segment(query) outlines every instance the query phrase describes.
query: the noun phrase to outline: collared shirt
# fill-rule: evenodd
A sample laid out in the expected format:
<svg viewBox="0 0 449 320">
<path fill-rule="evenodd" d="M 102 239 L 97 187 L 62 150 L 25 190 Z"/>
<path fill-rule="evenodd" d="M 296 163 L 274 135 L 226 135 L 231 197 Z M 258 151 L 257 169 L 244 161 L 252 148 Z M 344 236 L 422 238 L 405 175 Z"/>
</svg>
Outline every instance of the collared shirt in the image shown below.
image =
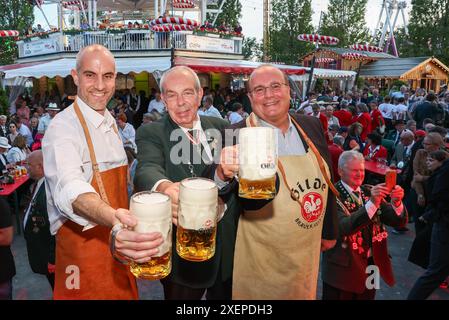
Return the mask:
<svg viewBox="0 0 449 320">
<path fill-rule="evenodd" d="M 153 99 L 149 104 L 147 112 L 152 112 L 150 111 L 155 110 L 162 114 L 163 113 L 165 112 L 165 106 L 161 99 L 160 101 L 158 101 L 155 99 Z"/>
<path fill-rule="evenodd" d="M 229 120 L 230 124 L 234 124 L 239 122 L 243 120 L 243 117 L 237 112 L 232 112 L 229 116 Z"/>
<path fill-rule="evenodd" d="M 372 219 L 376 213 L 378 209 L 374 203 L 370 200 L 368 200 L 365 205 L 365 208 L 370 219 Z M 341 181 L 341 182 L 343 186 L 348 192 L 351 196 L 351 197 L 355 197 L 357 196 L 353 193 L 355 192 L 361 194 L 361 190 L 360 185 L 358 188 L 354 189 L 352 188 L 342 180 Z M 402 213 L 404 208 L 402 203 L 401 201 L 401 205 L 398 207 L 392 206 L 397 214 L 399 217 Z M 359 199 L 356 201 L 363 201 L 363 199 Z"/>
<path fill-rule="evenodd" d="M 274 126 L 266 122 L 261 119 L 259 119 L 261 126 L 266 127 L 270 127 L 276 130 L 277 136 L 277 144 L 278 156 L 295 155 L 305 155 L 306 151 L 303 143 L 299 134 L 290 117 L 289 118 L 289 126 L 287 131 L 284 135 L 281 130 Z"/>
<path fill-rule="evenodd" d="M 44 182 L 45 177 L 42 177 L 36 182 L 36 186 L 32 195 L 32 197 L 29 205 L 28 206 L 27 211 L 26 211 L 23 223 L 24 229 L 25 229 L 29 214 L 30 214 L 30 210 L 32 206 L 34 200 L 41 186 Z"/>
<path fill-rule="evenodd" d="M 203 130 L 201 125 L 201 121 L 199 116 L 197 116 L 197 118 L 194 122 L 192 129 L 187 128 L 179 126 L 186 135 L 189 130 L 198 130 L 199 134 L 199 139 L 209 159 L 212 159 L 212 155 L 210 147 L 207 141 L 207 139 L 206 135 Z M 156 182 L 151 190 L 155 191 L 159 185 L 163 182 L 168 182 L 171 180 L 166 179 L 162 179 Z M 222 187 L 224 182 L 219 179 L 215 173 L 216 178 L 215 179 L 219 186 L 220 187 Z"/>
<path fill-rule="evenodd" d="M 20 127 L 19 129 L 18 127 L 18 132 L 23 136 L 26 138 L 27 144 L 30 147 L 33 142 L 32 134 L 30 130 L 26 125 L 22 123 Z"/>
<path fill-rule="evenodd" d="M 207 116 L 215 117 L 223 119 L 220 113 L 217 108 L 213 107 L 215 106 L 211 106 L 206 110 L 198 110 L 198 115 Z"/>
<path fill-rule="evenodd" d="M 85 226 L 84 231 L 96 224 L 73 212 L 72 204 L 80 194 L 96 192 L 90 184 L 93 176 L 92 163 L 83 129 L 76 115 L 73 103 L 71 106 L 56 115 L 52 121 L 44 137 L 42 146 L 44 158 L 46 194 L 51 233 L 54 235 L 66 220 L 69 219 L 80 225 Z M 120 137 L 114 130 L 115 120 L 107 109 L 104 116 L 92 109 L 78 97 L 77 101 L 80 109 L 85 118 L 91 137 L 100 171 L 104 171 L 128 164 L 127 159 Z"/>
<path fill-rule="evenodd" d="M 131 124 L 127 123 L 126 122 L 124 129 L 119 128 L 119 134 L 122 141 L 125 147 L 131 147 L 137 153 L 137 149 L 135 141 L 135 136 L 136 132 L 134 128 Z"/>
<path fill-rule="evenodd" d="M 44 114 L 39 120 L 38 128 L 38 132 L 44 134 L 46 130 L 47 130 L 51 120 L 53 120 L 52 119 L 48 113 L 46 114 Z"/>
<path fill-rule="evenodd" d="M 379 111 L 381 111 L 382 116 L 387 119 L 391 119 L 393 118 L 393 114 L 392 114 L 394 107 L 394 105 L 387 103 L 383 103 L 379 105 Z"/>
</svg>

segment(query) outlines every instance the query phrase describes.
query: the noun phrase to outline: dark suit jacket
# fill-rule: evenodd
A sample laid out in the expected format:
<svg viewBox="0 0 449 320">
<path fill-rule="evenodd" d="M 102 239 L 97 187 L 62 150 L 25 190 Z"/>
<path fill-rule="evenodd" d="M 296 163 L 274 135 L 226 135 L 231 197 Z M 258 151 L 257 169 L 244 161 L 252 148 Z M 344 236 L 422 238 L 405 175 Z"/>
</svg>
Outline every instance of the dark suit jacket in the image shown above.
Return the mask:
<svg viewBox="0 0 449 320">
<path fill-rule="evenodd" d="M 47 274 L 47 263 L 55 264 L 55 237 L 51 235 L 47 209 L 47 201 L 46 196 L 45 183 L 42 183 L 31 205 L 31 210 L 28 216 L 24 233 L 26 241 L 29 261 L 32 270 L 36 273 Z"/>
<path fill-rule="evenodd" d="M 5 126 L 5 130 L 3 130 L 3 129 L 0 125 L 0 137 L 7 137 L 8 132 L 8 128 L 9 127 Z"/>
<path fill-rule="evenodd" d="M 2 171 L 6 169 L 6 167 L 0 159 L 0 176 L 2 173 Z M 0 158 L 1 156 L 4 160 L 7 165 L 9 163 L 6 157 L 6 155 L 0 154 Z"/>
<path fill-rule="evenodd" d="M 232 276 L 234 249 L 237 226 L 237 220 L 240 213 L 239 205 L 234 195 L 230 194 L 224 199 L 228 208 L 224 216 L 220 221 L 217 228 L 216 249 L 214 257 L 204 262 L 190 262 L 179 257 L 176 251 L 176 229 L 174 225 L 173 234 L 172 270 L 166 280 L 194 288 L 207 288 L 213 286 L 219 271 L 223 282 Z M 176 164 L 170 161 L 170 153 L 173 147 L 180 141 L 181 137 L 176 141 L 170 141 L 170 133 L 179 127 L 167 115 L 158 121 L 141 127 L 137 130 L 136 139 L 138 150 L 138 162 L 134 182 L 137 191 L 150 190 L 160 179 L 167 179 L 175 183 L 192 176 L 187 163 Z M 200 116 L 203 130 L 214 128 L 222 130 L 229 124 L 225 121 L 217 118 Z M 195 175 L 211 178 L 209 166 L 203 162 L 199 164 L 193 164 Z"/>
<path fill-rule="evenodd" d="M 321 122 L 318 118 L 310 116 L 297 114 L 292 115 L 301 127 L 307 134 L 317 148 L 322 157 L 329 167 L 330 172 L 332 176 L 332 163 Z M 336 206 L 335 197 L 331 190 L 329 190 L 329 195 L 327 201 L 327 205 L 323 223 L 322 238 L 330 240 L 337 239 L 338 231 L 337 204 Z M 246 210 L 256 210 L 266 205 L 270 201 L 262 200 L 248 200 L 240 198 L 241 203 Z M 231 126 L 232 129 L 237 129 L 246 127 L 246 121 L 244 120 Z M 307 152 L 309 148 L 303 136 L 298 131 L 306 151 Z M 279 188 L 279 179 L 277 179 L 276 184 L 277 191 Z M 235 138 L 239 134 L 232 133 Z M 232 140 L 228 137 L 224 140 L 227 141 Z"/>
<path fill-rule="evenodd" d="M 361 231 L 365 243 L 372 248 L 373 244 L 371 239 L 372 233 L 373 223 L 368 215 L 364 205 L 353 210 L 350 216 L 346 215 L 341 207 L 338 205 L 339 231 L 339 236 L 335 247 L 323 253 L 322 266 L 322 280 L 326 283 L 332 286 L 348 292 L 361 293 L 366 289 L 365 282 L 368 275 L 366 269 L 368 262 L 366 250 L 364 254 L 359 254 L 357 250 L 353 250 L 350 243 L 345 247 L 342 246 L 344 237 L 354 234 Z M 395 227 L 399 227 L 405 225 L 407 221 L 407 216 L 404 206 L 404 211 L 399 217 L 392 206 L 388 204 L 382 204 L 380 207 L 380 221 L 384 224 Z M 380 250 L 382 250 L 382 256 L 388 259 L 387 244 L 386 238 L 380 244 Z M 392 274 L 391 266 L 389 261 L 382 264 L 387 268 L 386 273 Z M 343 191 L 340 198 L 343 202 L 350 198 L 344 196 Z M 339 181 L 336 186 L 339 191 L 344 188 Z M 380 275 L 383 277 L 382 270 Z M 364 193 L 368 196 L 368 192 Z"/>
</svg>

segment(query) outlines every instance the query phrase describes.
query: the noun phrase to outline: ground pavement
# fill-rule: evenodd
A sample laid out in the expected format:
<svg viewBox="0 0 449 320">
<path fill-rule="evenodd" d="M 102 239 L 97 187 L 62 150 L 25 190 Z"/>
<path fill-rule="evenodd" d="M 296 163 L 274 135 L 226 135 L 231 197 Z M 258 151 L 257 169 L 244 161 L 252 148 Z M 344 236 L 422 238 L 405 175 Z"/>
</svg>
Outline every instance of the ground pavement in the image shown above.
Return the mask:
<svg viewBox="0 0 449 320">
<path fill-rule="evenodd" d="M 389 235 L 389 244 L 392 261 L 397 283 L 395 287 L 391 288 L 381 281 L 380 288 L 377 293 L 376 299 L 389 300 L 401 300 L 405 299 L 416 279 L 422 274 L 424 270 L 406 260 L 414 237 L 413 225 L 409 224 L 410 231 L 401 235 L 396 235 L 390 232 Z M 21 237 L 15 233 L 12 248 L 17 270 L 17 274 L 13 280 L 14 291 L 13 298 L 19 300 L 35 299 L 36 300 L 52 298 L 51 290 L 49 285 L 45 276 L 33 273 L 30 268 L 28 261 L 25 241 L 22 234 Z M 162 300 L 164 296 L 162 286 L 159 281 L 152 281 L 138 280 L 140 299 L 145 300 Z M 449 300 L 449 290 L 445 289 L 437 289 L 429 299 L 436 300 Z M 319 280 L 317 297 L 321 298 L 321 282 Z"/>
</svg>

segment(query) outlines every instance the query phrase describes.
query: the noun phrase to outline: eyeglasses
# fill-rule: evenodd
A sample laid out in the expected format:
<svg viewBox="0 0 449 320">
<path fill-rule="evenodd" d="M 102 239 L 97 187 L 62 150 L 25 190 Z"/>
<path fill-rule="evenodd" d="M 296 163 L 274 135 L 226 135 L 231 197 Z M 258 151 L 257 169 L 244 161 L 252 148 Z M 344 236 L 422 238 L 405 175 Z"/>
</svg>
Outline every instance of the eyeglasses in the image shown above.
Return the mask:
<svg viewBox="0 0 449 320">
<path fill-rule="evenodd" d="M 253 89 L 253 90 L 249 92 L 253 94 L 256 96 L 260 97 L 265 95 L 266 93 L 266 89 L 270 88 L 273 94 L 274 93 L 278 93 L 280 92 L 283 85 L 286 86 L 288 86 L 288 84 L 284 83 L 279 83 L 275 82 L 277 83 L 273 83 L 268 86 L 258 86 Z"/>
</svg>

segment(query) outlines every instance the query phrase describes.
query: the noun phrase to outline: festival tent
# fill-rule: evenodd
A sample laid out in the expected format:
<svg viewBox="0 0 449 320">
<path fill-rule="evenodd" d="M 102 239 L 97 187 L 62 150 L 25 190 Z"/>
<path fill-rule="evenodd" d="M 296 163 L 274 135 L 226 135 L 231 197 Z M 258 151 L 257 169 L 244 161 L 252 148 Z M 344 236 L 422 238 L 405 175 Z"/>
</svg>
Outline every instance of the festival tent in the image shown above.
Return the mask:
<svg viewBox="0 0 449 320">
<path fill-rule="evenodd" d="M 14 65 L 0 66 L 0 73 L 4 73 L 4 79 L 6 80 L 18 77 L 33 78 L 47 77 L 51 78 L 56 76 L 65 77 L 69 75 L 71 70 L 75 68 L 76 62 L 76 58 L 63 58 L 49 61 L 42 61 L 36 64 L 31 65 L 25 64 L 18 64 Z M 118 73 L 127 74 L 131 72 L 138 73 L 145 71 L 153 74 L 163 72 L 170 68 L 170 57 L 157 57 L 153 58 L 116 58 L 116 69 Z M 159 76 L 154 77 L 159 78 Z"/>
</svg>

